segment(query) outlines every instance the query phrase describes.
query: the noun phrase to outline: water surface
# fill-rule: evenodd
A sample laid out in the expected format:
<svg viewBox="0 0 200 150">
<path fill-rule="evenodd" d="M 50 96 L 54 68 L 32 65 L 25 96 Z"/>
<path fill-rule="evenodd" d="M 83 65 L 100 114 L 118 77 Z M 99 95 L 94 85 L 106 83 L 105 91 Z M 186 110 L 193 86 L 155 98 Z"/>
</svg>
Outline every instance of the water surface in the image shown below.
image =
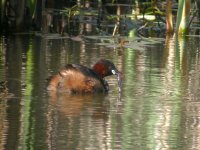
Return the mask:
<svg viewBox="0 0 200 150">
<path fill-rule="evenodd" d="M 185 40 L 174 38 L 166 38 L 159 44 L 153 44 L 148 46 L 144 46 L 144 50 L 139 50 L 132 48 L 116 48 L 108 47 L 98 44 L 99 40 L 84 38 L 77 40 L 67 39 L 50 39 L 27 35 L 17 35 L 10 37 L 1 37 L 0 62 L 0 81 L 6 81 L 9 94 L 0 97 L 0 149 L 12 150 L 17 149 L 82 149 L 116 149 L 133 150 L 172 149 L 179 150 L 199 149 L 200 145 L 200 123 L 200 80 L 199 76 L 200 72 L 200 47 L 199 38 L 189 38 Z M 122 71 L 124 75 L 122 96 L 120 101 L 118 92 L 116 79 L 113 77 L 107 77 L 110 87 L 109 94 L 69 95 L 65 93 L 56 95 L 49 94 L 46 90 L 46 80 L 49 76 L 54 74 L 67 63 L 79 63 L 90 67 L 100 58 L 108 59 L 114 62 L 118 69 Z"/>
</svg>

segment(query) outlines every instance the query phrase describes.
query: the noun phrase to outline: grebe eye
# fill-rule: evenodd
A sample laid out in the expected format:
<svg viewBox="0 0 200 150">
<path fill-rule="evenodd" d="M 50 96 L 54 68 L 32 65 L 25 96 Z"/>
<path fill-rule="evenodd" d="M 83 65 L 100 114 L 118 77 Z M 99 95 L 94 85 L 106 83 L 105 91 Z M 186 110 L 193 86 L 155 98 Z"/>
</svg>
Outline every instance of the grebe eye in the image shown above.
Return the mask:
<svg viewBox="0 0 200 150">
<path fill-rule="evenodd" d="M 115 76 L 116 72 L 115 70 L 111 70 L 112 74 L 114 74 Z"/>
</svg>

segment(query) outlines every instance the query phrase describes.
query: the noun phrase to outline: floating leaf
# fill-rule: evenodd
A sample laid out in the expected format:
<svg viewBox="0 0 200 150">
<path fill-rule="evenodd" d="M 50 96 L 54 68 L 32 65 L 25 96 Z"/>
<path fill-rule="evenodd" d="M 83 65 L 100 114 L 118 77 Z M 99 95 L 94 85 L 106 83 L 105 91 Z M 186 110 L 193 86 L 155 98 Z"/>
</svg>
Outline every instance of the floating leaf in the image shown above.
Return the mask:
<svg viewBox="0 0 200 150">
<path fill-rule="evenodd" d="M 95 44 L 102 46 L 105 46 L 109 48 L 129 48 L 137 50 L 143 50 L 147 49 L 145 47 L 156 44 L 161 43 L 165 41 L 163 38 L 149 38 L 131 37 L 131 38 L 123 36 L 91 36 L 85 36 L 85 38 L 94 40 L 98 40 L 99 41 Z"/>
</svg>

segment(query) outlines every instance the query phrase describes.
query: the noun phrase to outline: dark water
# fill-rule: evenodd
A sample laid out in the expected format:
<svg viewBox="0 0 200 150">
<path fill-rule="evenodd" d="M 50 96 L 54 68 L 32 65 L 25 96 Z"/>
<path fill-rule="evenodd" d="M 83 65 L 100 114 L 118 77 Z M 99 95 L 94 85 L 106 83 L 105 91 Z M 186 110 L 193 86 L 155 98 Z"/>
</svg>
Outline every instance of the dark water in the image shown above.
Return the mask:
<svg viewBox="0 0 200 150">
<path fill-rule="evenodd" d="M 7 81 L 7 86 L 9 94 L 0 97 L 0 149 L 12 150 L 17 149 L 31 149 L 40 150 L 51 149 L 68 150 L 77 149 L 98 150 L 102 149 L 135 150 L 170 149 L 179 150 L 200 149 L 200 48 L 200 38 L 189 38 L 185 40 L 179 40 L 175 38 L 166 38 L 161 44 L 157 44 L 145 47 L 145 50 L 135 50 L 134 48 L 116 49 L 98 45 L 96 44 L 97 40 L 84 39 L 81 41 L 74 41 L 70 39 L 49 39 L 25 35 L 19 35 L 10 37 L 1 37 L 0 62 L 0 81 Z M 84 65 L 90 66 L 96 62 L 99 58 L 105 58 L 113 61 L 124 74 L 122 99 L 119 102 L 118 95 L 117 83 L 114 77 L 107 78 L 110 85 L 110 90 L 108 94 L 75 95 L 62 94 L 50 96 L 46 91 L 46 78 L 55 73 L 63 66 L 67 63 L 80 63 Z"/>
</svg>

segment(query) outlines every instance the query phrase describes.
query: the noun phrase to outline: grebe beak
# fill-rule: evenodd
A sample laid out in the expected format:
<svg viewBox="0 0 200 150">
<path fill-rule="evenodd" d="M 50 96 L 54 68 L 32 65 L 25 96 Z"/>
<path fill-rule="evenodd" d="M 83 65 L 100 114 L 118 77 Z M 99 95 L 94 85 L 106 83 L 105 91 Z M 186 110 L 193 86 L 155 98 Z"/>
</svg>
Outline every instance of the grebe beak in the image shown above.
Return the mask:
<svg viewBox="0 0 200 150">
<path fill-rule="evenodd" d="M 122 73 L 117 70 L 112 70 L 113 75 L 116 75 L 118 83 L 118 89 L 121 94 L 122 88 Z"/>
</svg>

